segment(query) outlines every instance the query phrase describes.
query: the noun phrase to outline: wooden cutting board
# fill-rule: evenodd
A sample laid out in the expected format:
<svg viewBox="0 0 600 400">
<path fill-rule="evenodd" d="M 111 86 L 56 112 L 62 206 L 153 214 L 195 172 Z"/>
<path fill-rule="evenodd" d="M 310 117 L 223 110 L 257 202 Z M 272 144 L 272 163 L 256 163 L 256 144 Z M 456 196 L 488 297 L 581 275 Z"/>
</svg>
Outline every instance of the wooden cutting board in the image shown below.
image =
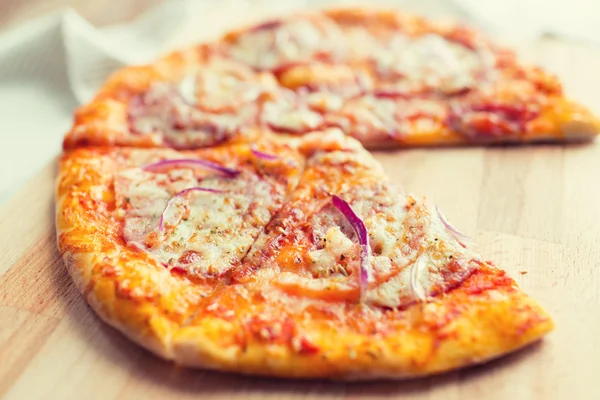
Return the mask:
<svg viewBox="0 0 600 400">
<path fill-rule="evenodd" d="M 476 235 L 477 249 L 512 274 L 524 290 L 539 300 L 555 318 L 558 329 L 541 342 L 517 353 L 479 367 L 414 381 L 347 384 L 313 381 L 279 381 L 184 369 L 162 361 L 131 343 L 120 334 L 100 321 L 89 309 L 73 285 L 56 250 L 53 217 L 53 182 L 57 171 L 54 163 L 38 173 L 0 212 L 0 396 L 9 399 L 164 399 L 272 399 L 404 398 L 417 399 L 600 399 L 600 230 L 600 143 L 583 145 L 440 149 L 419 149 L 376 154 L 394 180 L 408 191 L 432 197 L 459 229 Z M 600 52 L 548 39 L 524 50 L 524 54 L 562 76 L 569 94 L 600 112 L 597 78 L 600 67 Z"/>
</svg>

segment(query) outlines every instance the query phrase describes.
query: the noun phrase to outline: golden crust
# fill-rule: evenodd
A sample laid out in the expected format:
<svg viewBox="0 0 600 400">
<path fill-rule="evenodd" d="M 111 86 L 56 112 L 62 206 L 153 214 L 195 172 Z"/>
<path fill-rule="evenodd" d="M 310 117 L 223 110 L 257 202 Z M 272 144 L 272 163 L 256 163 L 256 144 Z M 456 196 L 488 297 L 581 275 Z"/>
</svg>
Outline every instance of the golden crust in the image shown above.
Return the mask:
<svg viewBox="0 0 600 400">
<path fill-rule="evenodd" d="M 199 318 L 190 325 L 178 331 L 173 340 L 174 359 L 182 365 L 218 369 L 257 375 L 302 378 L 321 378 L 351 380 L 369 380 L 379 378 L 407 378 L 430 375 L 484 362 L 516 350 L 538 340 L 553 328 L 553 322 L 539 305 L 517 289 L 508 277 L 506 284 L 474 294 L 465 295 L 464 290 L 476 288 L 483 275 L 494 276 L 498 271 L 483 271 L 464 282 L 462 287 L 423 305 L 416 304 L 400 312 L 388 311 L 395 319 L 392 324 L 383 314 L 378 314 L 382 326 L 389 329 L 386 333 L 359 333 L 353 324 L 336 321 L 312 320 L 305 315 L 286 315 L 293 321 L 298 332 L 305 332 L 313 346 L 324 350 L 312 353 L 312 349 L 267 342 L 257 339 L 239 344 L 239 336 L 245 327 L 238 322 L 261 317 L 262 313 L 248 314 L 237 314 L 234 322 L 214 317 Z M 369 311 L 363 311 L 358 304 L 354 310 L 346 310 L 346 320 L 363 317 L 371 325 L 375 317 L 365 318 Z"/>
</svg>

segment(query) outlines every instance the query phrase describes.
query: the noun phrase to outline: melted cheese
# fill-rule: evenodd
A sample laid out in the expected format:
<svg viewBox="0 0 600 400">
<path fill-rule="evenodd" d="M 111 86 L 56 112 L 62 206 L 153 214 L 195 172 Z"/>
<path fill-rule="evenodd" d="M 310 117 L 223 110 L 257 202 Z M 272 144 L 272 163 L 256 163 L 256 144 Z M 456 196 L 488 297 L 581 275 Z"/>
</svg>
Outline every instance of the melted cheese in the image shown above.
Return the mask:
<svg viewBox="0 0 600 400">
<path fill-rule="evenodd" d="M 308 131 L 317 129 L 323 123 L 323 117 L 318 113 L 310 109 L 306 104 L 302 103 L 298 97 L 291 95 L 280 98 L 276 101 L 269 102 L 264 105 L 262 113 L 262 118 L 263 122 L 275 130 L 284 132 L 299 133 L 304 133 Z"/>
<path fill-rule="evenodd" d="M 269 220 L 276 204 L 282 200 L 283 194 L 274 189 L 271 184 L 251 173 L 243 172 L 236 178 L 217 176 L 196 177 L 191 170 L 175 169 L 167 173 L 150 173 L 137 168 L 123 171 L 118 175 L 115 185 L 120 204 L 127 205 L 124 235 L 126 240 L 144 248 L 165 266 L 182 268 L 192 275 L 205 276 L 220 275 L 240 261 Z M 191 192 L 184 196 L 173 197 L 177 192 L 190 187 L 202 187 L 218 190 L 222 193 Z M 162 231 L 158 228 L 159 220 L 171 198 L 171 203 L 164 215 L 164 227 Z"/>
<path fill-rule="evenodd" d="M 341 232 L 340 228 L 336 226 L 328 229 L 323 242 L 324 246 L 322 249 L 309 252 L 308 256 L 315 267 L 314 272 L 321 276 L 325 274 L 331 275 L 331 273 L 342 269 L 341 258 L 350 257 L 350 251 L 354 249 L 355 247 L 354 243 L 345 235 Z"/>
<path fill-rule="evenodd" d="M 245 65 L 219 58 L 215 58 L 195 72 L 192 76 L 194 83 L 193 87 L 194 101 L 190 103 L 199 105 L 203 110 L 219 112 L 226 111 L 233 111 L 240 112 L 239 107 L 247 107 L 257 100 L 262 93 L 274 90 L 277 85 L 275 79 L 269 74 L 257 73 Z"/>
<path fill-rule="evenodd" d="M 338 94 L 327 91 L 323 91 L 319 92 L 313 92 L 309 93 L 306 97 L 306 102 L 310 108 L 320 112 L 334 112 L 340 110 L 344 104 L 344 100 L 342 96 Z"/>
<path fill-rule="evenodd" d="M 190 73 L 177 83 L 158 82 L 153 84 L 137 104 L 130 104 L 129 113 L 134 131 L 140 134 L 160 133 L 171 144 L 177 147 L 202 147 L 223 141 L 238 132 L 241 128 L 255 125 L 258 114 L 257 100 L 263 93 L 274 90 L 277 82 L 271 75 L 256 73 L 248 67 L 233 62 L 215 58 L 197 70 Z"/>
<path fill-rule="evenodd" d="M 477 266 L 475 254 L 462 247 L 447 230 L 436 212 L 428 205 L 403 196 L 394 196 L 395 190 L 386 183 L 369 187 L 354 187 L 344 193 L 343 197 L 349 200 L 353 211 L 362 218 L 369 234 L 371 255 L 367 266 L 368 288 L 364 296 L 368 304 L 394 308 L 417 301 L 426 301 L 427 297 L 436 294 L 461 281 Z M 305 288 L 311 297 L 319 289 L 350 293 L 348 287 L 356 287 L 359 268 L 359 248 L 357 236 L 345 217 L 333 207 L 325 207 L 314 215 L 309 224 L 313 229 L 314 248 L 307 252 L 310 263 L 307 267 L 316 281 L 312 282 L 308 277 L 292 275 L 286 278 L 286 285 L 296 284 Z M 321 293 L 326 298 L 332 294 Z"/>
<path fill-rule="evenodd" d="M 231 57 L 236 60 L 259 69 L 270 69 L 290 61 L 300 61 L 309 59 L 318 52 L 326 52 L 332 50 L 341 37 L 341 33 L 338 27 L 331 21 L 325 18 L 310 20 L 299 18 L 285 21 L 266 27 L 258 27 L 252 31 L 248 31 L 236 38 L 235 42 L 229 46 L 228 50 Z"/>
<path fill-rule="evenodd" d="M 399 109 L 396 100 L 385 98 L 378 98 L 372 95 L 363 95 L 347 102 L 340 111 L 328 116 L 328 122 L 338 126 L 346 132 L 352 132 L 353 136 L 361 138 L 373 138 L 374 134 L 378 133 L 382 133 L 386 135 L 393 135 L 397 130 L 398 121 L 397 114 Z"/>
<path fill-rule="evenodd" d="M 448 40 L 439 35 L 430 34 L 412 38 L 398 34 L 392 41 L 388 49 L 375 51 L 373 55 L 379 73 L 384 76 L 393 77 L 399 81 L 393 85 L 404 92 L 416 91 L 423 91 L 429 88 L 445 93 L 452 93 L 465 88 L 473 87 L 476 83 L 475 74 L 484 68 L 482 60 L 478 53 L 459 44 Z"/>
<path fill-rule="evenodd" d="M 363 95 L 346 103 L 340 111 L 330 114 L 327 118 L 328 122 L 339 126 L 347 132 L 351 132 L 354 136 L 368 140 L 372 140 L 378 136 L 393 137 L 402 137 L 422 132 L 439 131 L 448 114 L 445 103 L 435 99 L 405 99 L 399 98 L 395 99 L 375 96 L 376 95 Z"/>
</svg>

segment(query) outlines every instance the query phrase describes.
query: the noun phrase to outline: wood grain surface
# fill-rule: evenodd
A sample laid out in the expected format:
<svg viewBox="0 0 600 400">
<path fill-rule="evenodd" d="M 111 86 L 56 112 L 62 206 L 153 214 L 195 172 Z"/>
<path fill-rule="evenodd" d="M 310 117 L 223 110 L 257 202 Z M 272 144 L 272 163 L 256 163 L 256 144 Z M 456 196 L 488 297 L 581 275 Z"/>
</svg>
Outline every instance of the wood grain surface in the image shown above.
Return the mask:
<svg viewBox="0 0 600 400">
<path fill-rule="evenodd" d="M 458 228 L 475 235 L 478 251 L 510 272 L 524 290 L 539 300 L 556 319 L 557 329 L 543 341 L 524 350 L 482 366 L 413 381 L 346 384 L 316 381 L 293 381 L 260 379 L 181 368 L 152 356 L 100 321 L 89 309 L 71 281 L 55 247 L 53 212 L 53 182 L 57 171 L 54 163 L 46 167 L 0 210 L 0 397 L 11 399 L 359 399 L 375 398 L 446 399 L 600 399 L 600 340 L 600 181 L 600 142 L 585 145 L 436 149 L 422 149 L 376 153 L 393 180 L 408 190 L 434 199 Z M 600 111 L 600 94 L 597 89 L 597 75 L 600 70 L 600 52 L 554 40 L 544 40 L 522 50 L 528 57 L 562 76 L 570 95 Z"/>
</svg>

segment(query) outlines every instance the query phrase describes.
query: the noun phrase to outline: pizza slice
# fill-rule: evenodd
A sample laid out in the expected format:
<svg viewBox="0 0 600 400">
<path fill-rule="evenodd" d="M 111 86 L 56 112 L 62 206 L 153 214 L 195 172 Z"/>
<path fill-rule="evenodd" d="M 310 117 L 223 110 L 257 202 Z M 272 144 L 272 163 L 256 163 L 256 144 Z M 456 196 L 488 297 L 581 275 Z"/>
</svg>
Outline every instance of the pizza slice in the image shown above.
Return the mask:
<svg viewBox="0 0 600 400">
<path fill-rule="evenodd" d="M 285 144 L 275 140 L 262 140 L 253 145 L 238 144 L 193 151 L 178 151 L 167 149 L 80 149 L 67 154 L 62 161 L 57 197 L 57 222 L 59 246 L 70 272 L 86 299 L 103 319 L 157 354 L 183 365 L 268 376 L 343 379 L 401 378 L 431 374 L 482 362 L 530 344 L 552 329 L 553 322 L 541 307 L 519 290 L 512 279 L 464 245 L 464 240 L 441 213 L 421 199 L 400 193 L 389 184 L 379 163 L 354 140 L 335 129 L 308 135 Z"/>
<path fill-rule="evenodd" d="M 287 144 L 259 141 L 252 146 L 242 144 L 185 152 L 166 149 L 88 148 L 66 153 L 62 158 L 57 186 L 56 223 L 59 249 L 71 275 L 88 302 L 102 318 L 145 347 L 166 358 L 171 358 L 170 339 L 198 305 L 224 282 L 223 278 L 230 269 L 237 268 L 253 243 L 296 185 L 304 165 L 304 158 Z"/>
</svg>

